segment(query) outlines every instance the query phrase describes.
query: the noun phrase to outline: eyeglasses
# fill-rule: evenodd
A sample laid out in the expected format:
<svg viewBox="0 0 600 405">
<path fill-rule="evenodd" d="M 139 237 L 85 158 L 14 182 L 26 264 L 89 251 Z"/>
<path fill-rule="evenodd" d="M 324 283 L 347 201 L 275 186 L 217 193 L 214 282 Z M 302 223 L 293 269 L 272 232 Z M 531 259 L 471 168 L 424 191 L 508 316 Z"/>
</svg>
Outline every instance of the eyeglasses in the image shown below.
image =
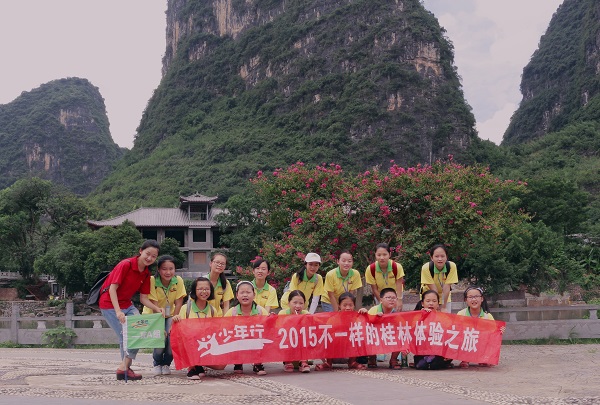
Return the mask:
<svg viewBox="0 0 600 405">
<path fill-rule="evenodd" d="M 475 296 L 467 296 L 466 299 L 471 300 L 482 298 L 482 296 L 481 295 L 477 295 Z"/>
<path fill-rule="evenodd" d="M 397 297 L 390 296 L 386 296 L 386 297 L 381 298 L 383 299 L 393 301 L 397 300 Z"/>
<path fill-rule="evenodd" d="M 213 261 L 213 263 L 217 266 L 226 266 L 226 263 L 224 262 Z"/>
<path fill-rule="evenodd" d="M 210 288 L 196 288 L 196 291 L 201 291 L 205 292 L 206 291 L 210 291 Z"/>
</svg>

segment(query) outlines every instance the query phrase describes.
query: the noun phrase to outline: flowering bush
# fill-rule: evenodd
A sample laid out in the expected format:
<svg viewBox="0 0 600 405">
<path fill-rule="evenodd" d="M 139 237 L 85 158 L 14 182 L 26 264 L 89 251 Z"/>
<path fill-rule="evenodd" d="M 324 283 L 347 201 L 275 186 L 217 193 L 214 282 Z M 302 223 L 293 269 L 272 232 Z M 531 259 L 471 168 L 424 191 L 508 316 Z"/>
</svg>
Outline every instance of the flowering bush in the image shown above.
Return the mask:
<svg viewBox="0 0 600 405">
<path fill-rule="evenodd" d="M 310 251 L 318 252 L 324 260 L 323 272 L 335 267 L 334 258 L 343 250 L 349 250 L 353 254 L 356 268 L 362 271 L 374 258 L 374 248 L 377 243 L 387 242 L 393 250 L 392 256 L 404 266 L 409 287 L 419 284 L 420 266 L 428 260 L 427 250 L 435 243 L 442 242 L 448 245 L 451 259 L 461 261 L 475 244 L 497 244 L 528 218 L 523 212 L 515 211 L 502 198 L 524 188 L 525 184 L 512 181 L 502 181 L 491 175 L 487 169 L 479 166 L 466 167 L 449 160 L 431 165 L 403 168 L 393 164 L 387 171 L 373 170 L 354 175 L 346 174 L 339 165 L 333 164 L 310 167 L 300 162 L 269 174 L 259 172 L 251 181 L 250 197 L 244 199 L 245 210 L 240 208 L 240 201 L 231 203 L 229 218 L 222 218 L 222 223 L 228 226 L 241 223 L 254 224 L 252 235 L 242 228 L 228 240 L 233 252 L 243 252 L 243 248 L 234 244 L 246 241 L 260 247 L 254 253 L 270 261 L 276 284 L 283 284 L 303 263 L 304 255 Z M 252 255 L 246 254 L 244 266 Z"/>
</svg>

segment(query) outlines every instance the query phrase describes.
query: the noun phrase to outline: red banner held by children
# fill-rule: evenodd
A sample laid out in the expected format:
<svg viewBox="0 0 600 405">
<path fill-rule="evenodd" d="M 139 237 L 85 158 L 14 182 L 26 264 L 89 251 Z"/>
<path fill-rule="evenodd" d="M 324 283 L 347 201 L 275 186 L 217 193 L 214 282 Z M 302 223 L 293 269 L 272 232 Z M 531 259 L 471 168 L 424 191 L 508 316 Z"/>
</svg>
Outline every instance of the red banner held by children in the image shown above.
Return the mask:
<svg viewBox="0 0 600 405">
<path fill-rule="evenodd" d="M 192 319 L 187 319 L 174 323 L 170 334 L 176 369 L 197 365 L 219 365 L 327 358 L 342 358 L 405 351 L 420 355 L 440 355 L 450 359 L 479 363 L 498 364 L 502 337 L 500 329 L 506 323 L 437 312 L 413 311 L 377 316 L 349 312 L 321 313 L 312 315 L 263 316 Z"/>
</svg>

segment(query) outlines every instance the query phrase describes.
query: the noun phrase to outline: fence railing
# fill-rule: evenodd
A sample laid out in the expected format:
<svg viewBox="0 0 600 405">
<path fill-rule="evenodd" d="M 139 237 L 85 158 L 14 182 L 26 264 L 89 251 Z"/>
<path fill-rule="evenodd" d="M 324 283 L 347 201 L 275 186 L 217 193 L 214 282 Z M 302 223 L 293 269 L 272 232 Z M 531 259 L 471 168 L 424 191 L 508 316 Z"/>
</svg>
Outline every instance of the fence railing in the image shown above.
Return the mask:
<svg viewBox="0 0 600 405">
<path fill-rule="evenodd" d="M 496 319 L 504 319 L 508 313 L 507 327 L 502 340 L 546 339 L 551 338 L 563 339 L 576 338 L 600 338 L 600 321 L 597 315 L 600 306 L 596 305 L 578 306 L 505 308 L 492 308 L 491 311 Z M 76 316 L 73 311 L 74 307 L 72 302 L 66 303 L 66 316 L 52 317 L 21 317 L 19 306 L 15 301 L 12 305 L 12 312 L 10 317 L 0 317 L 0 342 L 10 341 L 15 343 L 37 345 L 42 344 L 42 334 L 50 328 L 50 324 L 57 324 L 74 330 L 77 336 L 73 343 L 81 345 L 92 344 L 118 344 L 118 340 L 113 330 L 107 325 L 102 316 Z M 525 314 L 545 313 L 549 320 L 517 320 Z M 575 318 L 571 315 L 575 310 L 589 313 L 583 318 Z M 572 316 L 568 319 L 558 319 L 561 312 L 566 316 Z"/>
</svg>

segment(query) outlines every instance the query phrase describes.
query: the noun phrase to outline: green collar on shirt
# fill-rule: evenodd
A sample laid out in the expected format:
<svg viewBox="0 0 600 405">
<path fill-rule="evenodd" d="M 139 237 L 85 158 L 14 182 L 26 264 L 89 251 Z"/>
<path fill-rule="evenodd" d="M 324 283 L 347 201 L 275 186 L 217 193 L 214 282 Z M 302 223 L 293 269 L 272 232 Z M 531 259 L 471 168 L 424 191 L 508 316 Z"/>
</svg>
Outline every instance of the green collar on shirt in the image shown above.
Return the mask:
<svg viewBox="0 0 600 405">
<path fill-rule="evenodd" d="M 307 276 L 307 271 L 305 270 L 303 274 L 303 282 L 310 282 L 315 283 L 317 278 L 317 273 L 315 273 L 311 279 L 308 279 Z"/>
<path fill-rule="evenodd" d="M 481 307 L 480 309 L 480 313 L 478 317 L 480 318 L 484 318 L 486 313 L 485 312 Z M 470 309 L 471 308 L 467 307 L 467 314 L 469 317 L 472 316 L 471 311 L 470 313 Z"/>
<path fill-rule="evenodd" d="M 353 271 L 355 270 L 351 269 L 349 270 L 347 276 L 345 277 L 344 278 L 341 274 L 341 269 L 338 267 L 336 270 L 336 274 L 338 278 L 342 279 L 344 281 L 348 281 L 353 275 Z"/>
<path fill-rule="evenodd" d="M 251 312 L 251 316 L 262 314 L 259 311 L 257 306 L 253 304 Z M 241 315 L 243 314 L 242 311 L 241 304 L 238 304 L 236 308 L 236 313 L 237 315 Z"/>
<path fill-rule="evenodd" d="M 444 265 L 444 268 L 440 270 L 438 270 L 438 269 L 434 264 L 433 268 L 434 266 L 434 274 L 445 273 L 449 270 L 447 268 L 446 270 L 446 265 Z"/>
<path fill-rule="evenodd" d="M 157 278 L 155 278 L 155 287 L 160 287 L 164 289 L 170 289 L 170 287 L 177 284 L 177 277 L 175 276 L 171 278 L 168 286 L 166 287 L 162 284 L 162 280 L 161 280 L 160 276 Z"/>
<path fill-rule="evenodd" d="M 392 271 L 392 261 L 390 260 L 388 260 L 388 264 L 386 272 L 385 272 L 386 274 Z M 376 271 L 382 273 L 384 272 L 381 269 L 378 261 L 376 261 Z"/>
<path fill-rule="evenodd" d="M 252 282 L 252 286 L 253 285 L 256 292 L 258 294 L 264 291 L 268 291 L 270 289 L 270 285 L 266 282 L 262 289 L 259 289 L 256 284 L 256 280 L 255 278 Z"/>
<path fill-rule="evenodd" d="M 207 303 L 204 309 L 202 310 L 199 309 L 195 301 L 192 301 L 192 303 L 191 310 L 195 313 L 203 313 L 206 315 L 208 315 L 210 308 L 210 304 Z"/>
</svg>

